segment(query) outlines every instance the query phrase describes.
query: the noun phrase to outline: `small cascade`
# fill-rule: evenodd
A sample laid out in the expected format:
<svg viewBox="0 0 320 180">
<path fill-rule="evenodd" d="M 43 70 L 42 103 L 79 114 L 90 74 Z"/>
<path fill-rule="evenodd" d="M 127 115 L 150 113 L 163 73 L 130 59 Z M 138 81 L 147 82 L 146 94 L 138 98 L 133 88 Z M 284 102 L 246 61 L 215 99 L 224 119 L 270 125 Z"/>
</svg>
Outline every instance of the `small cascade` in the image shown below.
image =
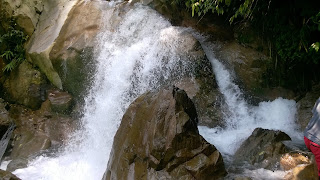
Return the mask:
<svg viewBox="0 0 320 180">
<path fill-rule="evenodd" d="M 209 142 L 215 145 L 219 151 L 223 154 L 225 163 L 232 163 L 232 157 L 243 141 L 247 139 L 255 129 L 259 127 L 272 130 L 280 130 L 286 133 L 291 137 L 293 141 L 303 142 L 303 136 L 295 122 L 295 118 L 297 111 L 296 102 L 293 100 L 284 99 L 280 97 L 272 101 L 264 102 L 260 102 L 258 106 L 249 105 L 244 97 L 243 92 L 235 82 L 231 72 L 218 60 L 216 58 L 214 52 L 215 46 L 216 45 L 206 41 L 205 37 L 198 35 L 195 36 L 199 39 L 205 52 L 212 65 L 220 91 L 223 95 L 227 105 L 224 115 L 224 119 L 226 126 L 225 128 L 218 127 L 214 128 L 210 128 L 202 126 L 199 127 L 200 134 Z M 266 177 L 271 180 L 278 179 L 282 179 L 286 173 L 283 171 L 272 171 L 264 169 L 252 170 L 247 169 L 247 167 L 241 167 L 244 175 L 256 179 L 261 179 L 261 177 Z"/>
</svg>

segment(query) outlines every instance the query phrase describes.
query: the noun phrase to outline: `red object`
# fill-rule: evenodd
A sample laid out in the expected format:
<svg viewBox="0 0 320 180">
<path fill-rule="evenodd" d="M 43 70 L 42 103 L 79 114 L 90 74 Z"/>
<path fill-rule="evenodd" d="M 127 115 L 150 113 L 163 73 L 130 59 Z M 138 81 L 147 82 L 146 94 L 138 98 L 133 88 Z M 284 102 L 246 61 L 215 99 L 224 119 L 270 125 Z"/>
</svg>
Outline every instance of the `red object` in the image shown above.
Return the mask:
<svg viewBox="0 0 320 180">
<path fill-rule="evenodd" d="M 314 154 L 316 163 L 317 163 L 318 171 L 318 175 L 320 178 L 320 145 L 317 144 L 308 139 L 309 138 L 304 137 L 304 141 L 307 148 Z"/>
</svg>

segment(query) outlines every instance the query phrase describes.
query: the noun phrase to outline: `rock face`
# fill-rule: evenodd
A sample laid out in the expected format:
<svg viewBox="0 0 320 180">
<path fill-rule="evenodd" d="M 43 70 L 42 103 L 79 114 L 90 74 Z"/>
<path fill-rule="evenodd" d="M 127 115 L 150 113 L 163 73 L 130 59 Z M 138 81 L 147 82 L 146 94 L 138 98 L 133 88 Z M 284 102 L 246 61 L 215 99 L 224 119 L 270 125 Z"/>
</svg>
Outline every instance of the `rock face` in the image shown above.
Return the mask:
<svg viewBox="0 0 320 180">
<path fill-rule="evenodd" d="M 30 37 L 34 31 L 39 19 L 40 14 L 43 10 L 43 0 L 26 1 L 24 0 L 4 0 L 0 2 L 0 6 L 1 12 L 6 13 L 6 16 L 10 17 L 14 17 L 16 19 L 17 23 L 20 27 L 24 29 L 25 33 L 26 32 Z"/>
<path fill-rule="evenodd" d="M 87 74 L 83 71 L 88 71 L 91 69 L 87 65 L 91 59 L 87 57 L 81 58 L 85 54 L 90 54 L 90 47 L 92 47 L 94 38 L 96 36 L 101 25 L 101 8 L 106 4 L 96 1 L 89 1 L 87 2 L 74 0 L 70 2 L 66 0 L 55 5 L 54 5 L 43 14 L 41 14 L 39 22 L 35 32 L 31 38 L 27 51 L 28 55 L 28 59 L 38 66 L 46 75 L 51 83 L 60 89 L 65 88 L 72 93 L 77 94 L 74 85 L 80 86 L 83 82 L 83 77 Z M 86 47 L 88 52 L 83 52 Z"/>
<path fill-rule="evenodd" d="M 302 99 L 297 102 L 297 110 L 298 108 L 297 117 L 297 122 L 300 126 L 302 131 L 303 130 L 304 130 L 307 125 L 312 117 L 312 109 L 316 101 L 319 97 L 320 91 L 320 85 L 316 85 L 314 86 L 313 86 L 311 91 L 306 94 Z"/>
<path fill-rule="evenodd" d="M 197 124 L 198 120 L 196 110 L 193 104 L 184 91 L 177 88 L 169 88 L 165 89 L 161 89 L 158 93 L 152 92 L 147 93 L 141 96 L 132 103 L 124 115 L 120 126 L 115 136 L 113 147 L 108 164 L 108 168 L 105 173 L 103 179 L 125 179 L 129 178 L 136 179 L 156 179 L 160 178 L 169 179 L 218 179 L 223 177 L 226 173 L 222 157 L 216 148 L 204 140 L 198 133 Z"/>
<path fill-rule="evenodd" d="M 191 61 L 195 69 L 193 73 L 192 77 L 186 77 L 178 81 L 175 85 L 180 88 L 185 90 L 188 95 L 193 102 L 196 108 L 199 120 L 199 125 L 209 126 L 207 127 L 223 126 L 224 122 L 222 121 L 223 119 L 222 109 L 225 103 L 224 102 L 223 95 L 219 92 L 214 73 L 213 72 L 212 67 L 203 50 L 198 40 L 193 37 L 190 33 L 186 33 L 180 37 L 183 39 L 188 39 L 182 41 L 181 44 L 186 44 L 181 47 L 183 51 L 189 57 L 188 60 Z"/>
<path fill-rule="evenodd" d="M 41 105 L 42 102 L 45 98 L 45 90 L 44 88 L 47 82 L 45 76 L 38 70 L 32 67 L 31 63 L 25 61 L 20 64 L 17 70 L 11 72 L 9 76 L 6 80 L 4 84 L 5 94 L 6 99 L 9 101 L 24 105 L 33 109 L 38 109 Z"/>
<path fill-rule="evenodd" d="M 275 169 L 279 169 L 277 162 L 279 162 L 281 155 L 285 154 L 288 151 L 282 141 L 291 140 L 289 136 L 283 132 L 264 129 L 260 128 L 256 128 L 253 132 L 251 136 L 246 140 L 243 143 L 234 155 L 235 161 L 247 161 L 251 164 L 256 166 L 254 167 L 259 167 L 273 170 Z"/>
<path fill-rule="evenodd" d="M 51 148 L 55 148 L 63 145 L 65 141 L 75 128 L 75 121 L 69 116 L 64 115 L 56 113 L 51 110 L 51 104 L 49 100 L 44 102 L 39 110 L 33 111 L 22 106 L 16 105 L 10 105 L 9 109 L 10 117 L 15 122 L 16 128 L 13 132 L 12 144 L 9 148 L 10 153 L 8 159 L 12 160 L 8 165 L 8 169 L 6 170 L 13 171 L 16 169 L 26 167 L 29 158 L 45 151 L 49 150 Z"/>
</svg>

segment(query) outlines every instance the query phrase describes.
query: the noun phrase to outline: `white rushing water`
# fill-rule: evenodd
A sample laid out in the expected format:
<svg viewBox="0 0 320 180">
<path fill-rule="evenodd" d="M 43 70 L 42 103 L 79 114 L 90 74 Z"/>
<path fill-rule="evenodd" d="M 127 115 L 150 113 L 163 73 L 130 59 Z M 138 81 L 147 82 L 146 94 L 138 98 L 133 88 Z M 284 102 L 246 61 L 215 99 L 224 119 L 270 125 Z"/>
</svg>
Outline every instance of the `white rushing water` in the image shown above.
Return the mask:
<svg viewBox="0 0 320 180">
<path fill-rule="evenodd" d="M 199 126 L 199 133 L 209 142 L 215 145 L 225 158 L 225 162 L 229 161 L 232 156 L 240 146 L 242 142 L 248 138 L 256 128 L 260 127 L 261 128 L 273 130 L 280 130 L 286 133 L 295 141 L 302 141 L 303 136 L 295 122 L 295 118 L 297 111 L 296 102 L 293 100 L 284 99 L 280 97 L 272 101 L 264 102 L 260 102 L 258 106 L 254 106 L 247 103 L 242 91 L 236 83 L 234 78 L 228 69 L 220 62 L 216 58 L 213 49 L 215 49 L 213 44 L 206 42 L 204 38 L 198 35 L 199 42 L 200 41 L 205 52 L 212 65 L 220 91 L 223 95 L 228 108 L 225 113 L 224 121 L 226 122 L 226 127 L 222 128 L 218 127 L 214 128 L 210 128 L 203 126 Z M 256 180 L 279 180 L 283 179 L 287 172 L 279 170 L 273 171 L 261 168 L 259 169 L 248 169 L 243 165 L 241 175 L 245 177 L 249 177 Z M 231 173 L 228 177 L 233 180 Z"/>
<path fill-rule="evenodd" d="M 172 27 L 170 23 L 153 10 L 147 7 L 140 5 L 136 5 L 128 11 L 117 26 L 117 21 L 111 19 L 117 12 L 116 7 L 110 7 L 110 11 L 105 13 L 106 30 L 99 35 L 96 50 L 96 55 L 97 71 L 92 89 L 86 99 L 86 103 L 82 120 L 82 128 L 74 134 L 69 143 L 56 157 L 51 157 L 41 156 L 32 161 L 27 168 L 19 169 L 13 172 L 23 180 L 38 180 L 42 179 L 49 180 L 97 180 L 101 179 L 106 169 L 114 136 L 124 113 L 131 102 L 140 95 L 148 90 L 155 89 L 184 74 L 188 71 L 185 57 L 177 52 L 176 48 L 181 44 L 178 35 L 185 29 Z"/>
<path fill-rule="evenodd" d="M 94 78 L 93 87 L 85 101 L 84 116 L 81 120 L 82 128 L 72 136 L 68 145 L 53 157 L 41 156 L 30 162 L 27 168 L 17 170 L 13 173 L 24 180 L 97 180 L 101 179 L 106 169 L 114 136 L 119 125 L 123 114 L 131 102 L 137 97 L 148 90 L 156 89 L 174 78 L 178 78 L 189 70 L 183 55 L 176 51 L 176 47 L 180 45 L 179 35 L 184 29 L 171 26 L 169 22 L 149 8 L 139 5 L 133 7 L 120 18 L 116 20 L 111 20 L 116 12 L 114 4 L 105 15 L 106 29 L 98 37 L 96 52 L 97 73 Z M 205 51 L 213 66 L 220 90 L 224 96 L 231 114 L 224 118 L 228 124 L 226 129 L 199 127 L 200 133 L 223 153 L 232 155 L 243 140 L 249 136 L 256 127 L 261 127 L 271 129 L 279 129 L 285 131 L 291 136 L 298 136 L 294 122 L 296 110 L 294 101 L 280 98 L 271 102 L 263 102 L 258 106 L 250 106 L 245 100 L 239 87 L 235 84 L 229 71 L 215 58 L 210 44 L 202 43 Z"/>
<path fill-rule="evenodd" d="M 224 120 L 226 123 L 226 128 L 221 128 L 219 127 L 215 128 L 199 127 L 200 134 L 204 136 L 206 140 L 215 145 L 220 152 L 229 155 L 233 155 L 237 149 L 246 138 L 249 137 L 255 128 L 260 127 L 265 129 L 278 130 L 284 131 L 286 133 L 293 139 L 302 139 L 303 135 L 298 131 L 298 127 L 295 122 L 296 110 L 296 101 L 284 99 L 280 97 L 273 101 L 266 102 L 262 102 L 257 106 L 249 105 L 245 99 L 242 91 L 234 81 L 234 78 L 227 68 L 220 62 L 216 58 L 213 51 L 214 45 L 207 42 L 200 37 L 200 41 L 202 41 L 202 45 L 205 52 L 212 65 L 220 91 L 223 95 L 227 105 L 227 112 Z"/>
</svg>

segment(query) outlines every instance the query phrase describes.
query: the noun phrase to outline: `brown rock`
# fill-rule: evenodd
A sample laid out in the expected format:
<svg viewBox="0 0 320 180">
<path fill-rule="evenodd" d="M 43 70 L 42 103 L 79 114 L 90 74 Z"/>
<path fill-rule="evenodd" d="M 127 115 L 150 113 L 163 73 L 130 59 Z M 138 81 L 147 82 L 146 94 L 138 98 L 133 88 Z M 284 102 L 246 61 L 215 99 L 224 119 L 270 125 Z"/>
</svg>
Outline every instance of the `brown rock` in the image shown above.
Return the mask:
<svg viewBox="0 0 320 180">
<path fill-rule="evenodd" d="M 280 158 L 280 164 L 281 168 L 285 170 L 286 171 L 292 169 L 301 164 L 310 164 L 311 162 L 312 161 L 308 158 L 309 157 L 300 153 L 294 152 L 296 153 L 292 152 L 291 153 L 287 153 Z"/>
<path fill-rule="evenodd" d="M 197 123 L 197 114 L 193 104 L 184 91 L 176 88 L 162 89 L 157 93 L 152 92 L 144 94 L 134 101 L 130 106 L 123 117 L 121 124 L 115 136 L 113 147 L 106 172 L 103 179 L 124 179 L 127 177 L 131 177 L 135 179 L 148 179 L 162 175 L 169 179 L 181 179 L 182 176 L 185 179 L 213 179 L 223 177 L 226 173 L 221 155 L 215 147 L 207 142 L 198 134 Z"/>
<path fill-rule="evenodd" d="M 279 169 L 277 162 L 279 162 L 281 155 L 288 151 L 286 147 L 281 141 L 292 140 L 286 133 L 279 131 L 269 130 L 260 128 L 256 128 L 248 139 L 244 141 L 240 147 L 236 152 L 234 156 L 235 161 L 248 161 L 249 163 L 258 167 L 269 169 Z"/>
<path fill-rule="evenodd" d="M 44 86 L 46 82 L 45 76 L 41 72 L 31 66 L 30 62 L 24 61 L 19 66 L 17 70 L 11 72 L 9 78 L 5 82 L 4 87 L 6 94 L 4 97 L 6 97 L 8 101 L 13 102 L 24 105 L 30 108 L 35 109 L 39 108 L 44 98 Z"/>
<path fill-rule="evenodd" d="M 311 164 L 306 164 L 299 166 L 296 167 L 283 178 L 286 180 L 317 180 L 319 179 L 317 171 L 317 168 L 315 164 L 313 163 Z"/>
<path fill-rule="evenodd" d="M 10 172 L 9 171 L 5 171 L 0 169 L 0 179 L 3 180 L 20 180 L 20 178 L 19 178 Z"/>
<path fill-rule="evenodd" d="M 62 80 L 63 88 L 76 97 L 83 95 L 90 83 L 90 80 L 93 75 L 95 68 L 93 60 L 93 48 L 96 37 L 103 25 L 102 20 L 103 17 L 102 12 L 107 7 L 106 2 L 92 1 L 79 1 L 71 10 L 61 29 L 60 34 L 57 38 L 50 52 L 49 57 L 55 70 L 56 70 Z"/>
<path fill-rule="evenodd" d="M 14 160 L 20 158 L 24 158 L 26 159 L 33 155 L 40 153 L 45 150 L 53 146 L 57 146 L 62 145 L 75 128 L 75 121 L 71 118 L 65 115 L 54 113 L 52 113 L 49 100 L 44 102 L 40 110 L 35 111 L 16 105 L 11 105 L 10 112 L 10 116 L 14 121 L 16 125 L 16 128 L 13 133 L 13 146 L 12 151 L 9 158 Z"/>
<path fill-rule="evenodd" d="M 72 97 L 69 93 L 61 91 L 57 89 L 47 90 L 48 96 L 48 100 L 49 100 L 51 105 L 51 109 L 53 112 L 64 113 L 69 113 L 72 107 L 72 102 L 73 98 Z"/>
<path fill-rule="evenodd" d="M 29 132 L 26 130 L 21 130 L 21 133 L 19 133 L 15 132 L 15 139 L 13 149 L 11 154 L 11 158 L 15 159 L 18 158 L 27 158 L 31 155 L 33 155 L 47 149 L 52 146 L 51 145 L 51 141 L 49 137 L 44 134 Z"/>
</svg>

